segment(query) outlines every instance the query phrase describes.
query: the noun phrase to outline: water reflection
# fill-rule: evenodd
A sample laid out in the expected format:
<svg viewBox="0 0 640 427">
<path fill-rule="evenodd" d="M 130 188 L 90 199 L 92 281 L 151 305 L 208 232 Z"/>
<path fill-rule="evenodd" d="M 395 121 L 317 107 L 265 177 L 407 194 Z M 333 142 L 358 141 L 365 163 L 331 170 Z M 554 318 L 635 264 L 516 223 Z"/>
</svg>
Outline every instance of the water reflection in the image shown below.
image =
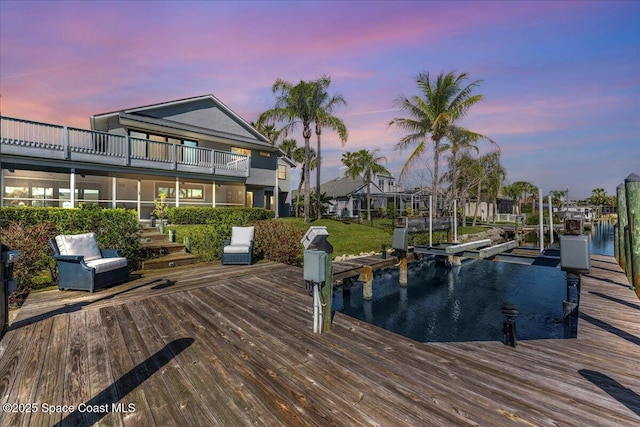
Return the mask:
<svg viewBox="0 0 640 427">
<path fill-rule="evenodd" d="M 361 282 L 354 282 L 349 296 L 337 291 L 334 301 L 335 310 L 421 342 L 488 341 L 501 341 L 503 337 L 502 323 L 504 318 L 500 310 L 503 302 L 508 301 L 517 306 L 519 314 L 516 319 L 518 340 L 553 338 L 565 338 L 565 332 L 562 320 L 563 302 L 567 296 L 566 274 L 558 268 L 521 265 L 490 261 L 474 260 L 464 262 L 462 266 L 446 267 L 438 266 L 432 259 L 410 265 L 407 288 L 399 287 L 399 273 L 397 269 L 389 269 L 375 272 L 372 300 L 363 300 Z M 596 254 L 613 255 L 613 223 L 594 224 L 591 236 L 591 251 Z"/>
<path fill-rule="evenodd" d="M 614 256 L 614 222 L 601 222 L 594 225 L 591 231 L 591 253 L 612 256 Z"/>
<path fill-rule="evenodd" d="M 502 340 L 502 317 L 500 306 L 505 301 L 510 301 L 518 306 L 520 313 L 518 320 L 518 339 L 563 338 L 562 305 L 566 290 L 564 273 L 555 268 L 516 265 L 489 261 L 476 260 L 464 262 L 462 266 L 449 268 L 438 266 L 432 261 L 412 265 L 409 271 L 409 282 L 406 288 L 399 288 L 399 276 L 397 270 L 386 270 L 374 276 L 374 295 L 372 300 L 364 300 L 362 296 L 362 284 L 356 281 L 352 287 L 350 295 L 344 297 L 339 291 L 335 297 L 336 309 L 349 315 L 419 341 L 427 342 L 489 340 Z"/>
</svg>

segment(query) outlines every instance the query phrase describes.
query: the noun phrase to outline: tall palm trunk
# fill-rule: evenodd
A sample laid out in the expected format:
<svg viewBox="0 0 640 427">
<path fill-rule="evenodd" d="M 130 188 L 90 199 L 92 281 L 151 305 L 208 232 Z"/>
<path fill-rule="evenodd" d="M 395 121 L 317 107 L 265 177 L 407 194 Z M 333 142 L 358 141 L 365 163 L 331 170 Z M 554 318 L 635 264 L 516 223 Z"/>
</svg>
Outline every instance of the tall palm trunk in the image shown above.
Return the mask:
<svg viewBox="0 0 640 427">
<path fill-rule="evenodd" d="M 432 195 L 434 202 L 435 212 L 438 212 L 438 192 L 439 170 L 439 162 L 440 158 L 439 154 L 440 150 L 440 138 L 437 138 L 434 142 L 434 172 L 432 186 Z"/>
<path fill-rule="evenodd" d="M 370 186 L 371 180 L 367 178 L 367 194 L 366 198 L 367 206 L 367 222 L 368 220 L 371 224 L 371 205 Z"/>
<path fill-rule="evenodd" d="M 300 217 L 300 207 L 299 200 L 301 196 L 302 191 L 302 187 L 305 180 L 304 171 L 305 170 L 304 161 L 301 175 L 297 190 L 297 199 L 295 209 L 296 217 Z"/>
<path fill-rule="evenodd" d="M 309 224 L 310 220 L 310 160 L 310 140 L 311 134 L 310 123 L 304 122 L 303 137 L 305 141 L 305 163 L 303 168 L 303 172 L 305 176 L 304 191 L 304 222 Z"/>
<path fill-rule="evenodd" d="M 317 146 L 317 155 L 316 160 L 317 164 L 316 169 L 316 179 L 317 211 L 317 219 L 320 220 L 322 215 L 320 195 L 321 195 L 320 187 L 321 171 L 321 127 L 316 124 Z"/>
<path fill-rule="evenodd" d="M 478 213 L 478 208 L 481 202 L 481 198 L 482 184 L 482 179 L 477 185 L 476 198 L 476 202 L 475 206 L 474 215 L 472 226 L 476 226 L 477 219 Z"/>
</svg>

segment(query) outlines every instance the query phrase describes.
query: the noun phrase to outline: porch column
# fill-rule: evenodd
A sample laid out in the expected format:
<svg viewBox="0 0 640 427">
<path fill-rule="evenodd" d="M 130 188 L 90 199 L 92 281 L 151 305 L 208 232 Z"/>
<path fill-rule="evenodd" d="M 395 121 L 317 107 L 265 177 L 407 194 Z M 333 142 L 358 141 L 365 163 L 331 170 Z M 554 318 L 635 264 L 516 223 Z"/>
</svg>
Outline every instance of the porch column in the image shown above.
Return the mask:
<svg viewBox="0 0 640 427">
<path fill-rule="evenodd" d="M 212 203 L 212 207 L 216 207 L 216 184 L 215 180 L 213 181 L 212 182 L 212 198 L 213 196 Z"/>
<path fill-rule="evenodd" d="M 175 190 L 175 207 L 179 207 L 179 203 L 180 197 L 179 198 L 180 192 L 180 186 L 179 177 L 176 177 Z"/>
<path fill-rule="evenodd" d="M 275 204 L 274 208 L 275 218 L 279 218 L 279 166 L 277 162 L 276 163 L 275 179 L 274 196 L 274 204 Z"/>
<path fill-rule="evenodd" d="M 70 200 L 71 208 L 75 208 L 76 206 L 76 200 L 75 195 L 76 183 L 75 168 L 71 168 L 70 173 Z"/>
<path fill-rule="evenodd" d="M 5 195 L 4 189 L 5 191 L 4 182 L 4 169 L 2 169 L 2 164 L 0 161 L 0 207 L 4 206 L 4 193 Z"/>
<path fill-rule="evenodd" d="M 139 178 L 137 181 L 137 207 L 138 221 L 142 220 L 141 219 L 141 181 Z"/>
<path fill-rule="evenodd" d="M 116 200 L 117 202 L 117 194 L 116 196 L 117 187 L 116 176 L 112 177 L 112 208 L 114 208 L 115 209 L 117 205 Z"/>
</svg>

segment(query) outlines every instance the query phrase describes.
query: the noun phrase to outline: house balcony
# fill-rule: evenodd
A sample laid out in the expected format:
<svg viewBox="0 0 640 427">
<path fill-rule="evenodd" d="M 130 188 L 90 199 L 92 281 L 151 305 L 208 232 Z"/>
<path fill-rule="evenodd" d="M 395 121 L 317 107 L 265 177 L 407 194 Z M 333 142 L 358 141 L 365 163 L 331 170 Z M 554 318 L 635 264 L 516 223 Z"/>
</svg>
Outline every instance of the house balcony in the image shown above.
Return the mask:
<svg viewBox="0 0 640 427">
<path fill-rule="evenodd" d="M 224 176 L 249 177 L 250 160 L 248 156 L 230 152 L 200 147 L 192 147 L 113 134 L 6 117 L 2 116 L 0 120 L 0 147 L 3 155 L 63 160 L 96 164 L 112 165 L 159 170 L 167 170 Z"/>
</svg>

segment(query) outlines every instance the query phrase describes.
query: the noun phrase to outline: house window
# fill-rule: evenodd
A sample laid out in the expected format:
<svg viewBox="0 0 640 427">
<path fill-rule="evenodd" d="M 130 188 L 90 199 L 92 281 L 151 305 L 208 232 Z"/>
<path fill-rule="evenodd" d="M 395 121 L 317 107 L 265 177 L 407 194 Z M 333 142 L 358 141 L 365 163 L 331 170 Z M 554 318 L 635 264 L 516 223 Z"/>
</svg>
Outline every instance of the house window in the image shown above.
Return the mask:
<svg viewBox="0 0 640 427">
<path fill-rule="evenodd" d="M 231 151 L 234 153 L 241 154 L 248 156 L 251 156 L 251 150 L 246 149 L 237 147 L 231 147 Z"/>
<path fill-rule="evenodd" d="M 286 166 L 284 165 L 278 165 L 278 179 L 281 180 L 285 180 L 287 179 L 286 172 Z"/>
<path fill-rule="evenodd" d="M 167 199 L 171 199 L 175 198 L 175 184 L 166 182 L 155 182 L 155 198 L 160 198 L 163 193 Z"/>
<path fill-rule="evenodd" d="M 204 199 L 204 185 L 198 184 L 180 184 L 180 190 L 179 195 L 181 200 L 183 199 L 196 200 L 200 200 Z"/>
<path fill-rule="evenodd" d="M 149 134 L 147 138 L 145 139 L 148 139 L 152 141 L 161 142 L 167 142 L 167 137 L 159 135 Z"/>
<path fill-rule="evenodd" d="M 237 184 L 230 183 L 226 184 L 216 184 L 215 195 L 215 206 L 237 206 L 244 207 L 246 202 L 246 197 L 243 184 Z"/>
<path fill-rule="evenodd" d="M 249 191 L 247 191 L 246 194 L 246 206 L 249 207 L 253 207 L 253 192 Z"/>
</svg>

